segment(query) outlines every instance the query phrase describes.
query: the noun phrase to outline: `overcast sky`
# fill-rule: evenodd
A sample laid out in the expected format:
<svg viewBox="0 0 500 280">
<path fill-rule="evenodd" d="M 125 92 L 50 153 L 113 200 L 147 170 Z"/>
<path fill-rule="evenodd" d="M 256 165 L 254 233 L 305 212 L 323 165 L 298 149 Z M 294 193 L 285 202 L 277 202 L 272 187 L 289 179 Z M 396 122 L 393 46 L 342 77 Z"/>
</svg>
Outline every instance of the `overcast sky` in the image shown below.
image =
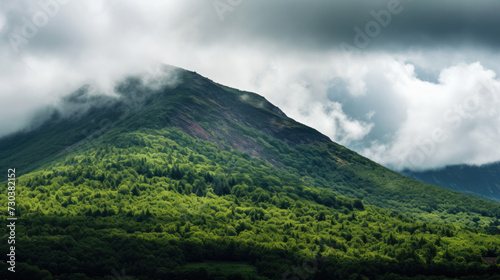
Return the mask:
<svg viewBox="0 0 500 280">
<path fill-rule="evenodd" d="M 336 141 L 391 168 L 421 170 L 455 164 L 483 164 L 500 161 L 500 96 L 499 91 L 500 1 L 427 0 L 340 1 L 252 0 L 115 1 L 51 0 L 31 1 L 5 0 L 0 2 L 0 136 L 22 129 L 38 109 L 55 102 L 85 83 L 92 83 L 106 92 L 112 91 L 114 82 L 125 74 L 143 71 L 150 63 L 162 62 L 195 71 L 217 82 L 241 89 L 259 93 L 278 106 L 289 116 L 317 129 Z"/>
</svg>

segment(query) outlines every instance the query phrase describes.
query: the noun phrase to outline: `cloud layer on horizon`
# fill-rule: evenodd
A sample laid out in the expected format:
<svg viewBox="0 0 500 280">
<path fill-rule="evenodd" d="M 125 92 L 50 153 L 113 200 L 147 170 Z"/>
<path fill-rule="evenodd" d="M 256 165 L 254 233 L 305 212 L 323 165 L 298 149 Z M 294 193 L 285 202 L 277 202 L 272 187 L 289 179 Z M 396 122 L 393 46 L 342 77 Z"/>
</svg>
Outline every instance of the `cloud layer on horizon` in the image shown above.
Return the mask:
<svg viewBox="0 0 500 280">
<path fill-rule="evenodd" d="M 25 127 L 35 112 L 45 106 L 53 104 L 85 83 L 92 83 L 104 92 L 112 93 L 115 81 L 124 75 L 141 72 L 151 63 L 162 62 L 196 71 L 220 83 L 261 94 L 293 118 L 314 127 L 334 140 L 392 168 L 417 170 L 442 167 L 452 164 L 482 164 L 500 161 L 500 153 L 493 148 L 500 142 L 499 94 L 498 32 L 500 20 L 494 12 L 500 9 L 500 2 L 491 0 L 471 1 L 363 1 L 253 1 L 237 0 L 164 2 L 144 1 L 69 1 L 43 0 L 37 3 L 33 1 L 3 1 L 0 7 L 0 104 L 9 104 L 1 113 L 0 132 L 2 136 Z M 363 48 L 356 48 L 357 30 L 366 33 L 377 31 Z M 40 23 L 32 37 L 20 41 L 16 35 L 26 33 L 26 23 Z M 353 46 L 351 55 L 340 47 L 344 43 Z M 471 110 L 464 112 L 455 108 L 468 105 Z M 437 130 L 446 140 L 435 141 Z M 391 6 L 397 13 L 387 12 Z M 378 21 L 379 30 L 372 29 Z"/>
</svg>

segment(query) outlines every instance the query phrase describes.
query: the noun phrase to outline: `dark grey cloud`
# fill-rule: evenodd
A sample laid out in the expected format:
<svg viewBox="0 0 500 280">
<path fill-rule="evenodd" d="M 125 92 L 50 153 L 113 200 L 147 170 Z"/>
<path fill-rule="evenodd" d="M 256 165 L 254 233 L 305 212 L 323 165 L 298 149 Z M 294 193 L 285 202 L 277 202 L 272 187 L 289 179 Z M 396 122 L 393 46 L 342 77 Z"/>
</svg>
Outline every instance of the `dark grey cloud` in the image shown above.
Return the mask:
<svg viewBox="0 0 500 280">
<path fill-rule="evenodd" d="M 223 22 L 209 13 L 201 16 L 200 10 L 194 9 L 187 13 L 204 19 L 196 24 L 196 32 L 190 35 L 202 42 L 212 44 L 222 39 L 235 40 L 246 37 L 246 41 L 257 40 L 266 40 L 290 48 L 298 48 L 319 50 L 336 48 L 343 42 L 354 45 L 355 27 L 359 27 L 366 35 L 365 27 L 372 21 L 378 22 L 374 14 L 379 14 L 385 22 L 387 12 L 391 6 L 398 13 L 390 13 L 391 17 L 386 26 L 381 26 L 370 47 L 376 49 L 406 49 L 418 47 L 453 46 L 460 44 L 477 44 L 496 49 L 499 43 L 500 19 L 496 13 L 500 8 L 500 2 L 492 0 L 469 1 L 463 0 L 443 0 L 439 1 L 425 0 L 416 1 L 408 0 L 383 0 L 365 1 L 361 0 L 345 1 L 318 1 L 280 0 L 278 1 L 243 1 L 231 11 L 223 12 Z"/>
<path fill-rule="evenodd" d="M 443 0 L 439 1 L 425 0 L 416 1 L 408 0 L 367 0 L 335 1 L 316 0 L 310 1 L 288 0 L 267 1 L 259 0 L 250 1 L 246 0 L 236 1 L 220 0 L 216 1 L 187 1 L 183 4 L 160 5 L 149 2 L 143 6 L 157 10 L 137 9 L 135 3 L 128 1 L 111 1 L 99 2 L 99 8 L 87 9 L 86 17 L 77 17 L 72 13 L 82 4 L 72 0 L 65 4 L 60 4 L 61 13 L 49 18 L 49 23 L 40 29 L 43 36 L 34 36 L 25 47 L 31 52 L 41 52 L 52 53 L 74 51 L 73 55 L 78 55 L 78 51 L 97 39 L 91 21 L 105 15 L 108 19 L 101 21 L 102 28 L 110 33 L 130 34 L 150 31 L 157 36 L 169 36 L 173 34 L 190 44 L 211 46 L 218 45 L 223 41 L 234 44 L 257 45 L 264 43 L 279 48 L 296 49 L 302 51 L 321 51 L 337 49 L 342 42 L 355 46 L 356 26 L 369 38 L 370 43 L 361 50 L 385 50 L 398 51 L 419 48 L 454 47 L 471 45 L 496 49 L 500 42 L 500 19 L 496 13 L 500 8 L 500 2 L 493 0 L 468 1 L 464 0 Z M 20 32 L 26 20 L 32 21 L 33 17 L 41 8 L 28 1 L 7 1 L 2 4 L 6 24 L 0 31 L 4 43 L 8 43 L 13 32 Z M 380 29 L 373 38 L 368 37 L 366 29 L 371 23 L 377 23 Z M 164 13 L 168 19 L 152 23 L 151 13 Z M 232 7 L 231 10 L 217 12 L 214 5 L 217 1 Z M 379 14 L 388 26 L 381 26 L 374 14 Z M 389 13 L 390 7 L 398 13 Z M 156 30 L 143 30 L 144 26 Z M 391 20 L 386 21 L 388 12 Z M 49 2 L 58 0 L 48 0 L 40 2 Z M 231 6 L 231 2 L 240 4 Z M 168 12 L 164 9 L 176 9 Z M 110 41 L 118 36 L 111 36 Z"/>
</svg>

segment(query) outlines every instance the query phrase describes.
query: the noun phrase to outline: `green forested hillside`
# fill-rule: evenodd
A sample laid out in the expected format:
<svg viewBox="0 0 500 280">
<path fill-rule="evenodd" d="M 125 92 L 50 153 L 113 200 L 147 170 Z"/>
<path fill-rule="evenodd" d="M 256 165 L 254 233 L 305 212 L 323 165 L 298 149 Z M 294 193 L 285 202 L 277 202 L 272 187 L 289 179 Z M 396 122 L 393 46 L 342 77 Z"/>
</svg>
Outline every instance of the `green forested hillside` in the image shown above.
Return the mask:
<svg viewBox="0 0 500 280">
<path fill-rule="evenodd" d="M 18 279 L 117 279 L 125 274 L 140 279 L 454 279 L 498 279 L 500 268 L 484 261 L 483 257 L 496 257 L 500 252 L 500 205 L 473 198 L 401 176 L 328 140 L 325 136 L 288 118 L 278 109 L 257 95 L 223 87 L 191 72 L 182 71 L 182 84 L 145 95 L 139 80 L 130 79 L 118 90 L 144 94 L 140 106 L 122 108 L 128 99 L 121 99 L 104 110 L 89 111 L 89 115 L 72 119 L 55 119 L 38 129 L 0 140 L 0 166 L 24 166 L 17 173 L 17 214 L 20 218 L 17 228 L 17 271 L 15 275 Z M 39 149 L 44 156 L 33 155 L 29 161 L 18 156 Z M 94 132 L 93 137 L 79 137 L 81 127 Z M 0 265 L 2 276 L 8 272 L 6 262 Z M 2 252 L 8 252 L 7 241 L 0 245 Z M 7 205 L 7 196 L 1 196 L 0 204 Z M 64 135 L 74 135 L 71 141 Z M 45 135 L 43 141 L 36 134 Z"/>
<path fill-rule="evenodd" d="M 431 170 L 415 172 L 406 170 L 401 172 L 404 175 L 425 182 L 468 194 L 474 196 L 481 197 L 498 202 L 500 202 L 500 162 L 499 162 L 489 164 L 480 166 L 460 165 L 448 166 L 438 170 Z"/>
</svg>

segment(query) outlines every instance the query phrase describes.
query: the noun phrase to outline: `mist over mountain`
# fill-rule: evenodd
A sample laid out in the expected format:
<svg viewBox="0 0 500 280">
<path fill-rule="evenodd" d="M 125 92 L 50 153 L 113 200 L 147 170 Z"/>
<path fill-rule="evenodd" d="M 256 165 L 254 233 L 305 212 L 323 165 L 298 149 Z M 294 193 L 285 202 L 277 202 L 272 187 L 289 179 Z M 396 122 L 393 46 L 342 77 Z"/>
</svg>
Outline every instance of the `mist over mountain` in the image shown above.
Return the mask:
<svg viewBox="0 0 500 280">
<path fill-rule="evenodd" d="M 245 125 L 252 129 L 261 130 L 272 136 L 291 144 L 327 143 L 329 138 L 312 129 L 290 119 L 278 108 L 271 104 L 264 98 L 253 93 L 236 91 L 217 84 L 192 72 L 168 65 L 159 65 L 154 73 L 144 73 L 139 76 L 129 76 L 117 82 L 112 93 L 104 93 L 92 85 L 85 85 L 62 99 L 57 105 L 44 108 L 36 116 L 26 129 L 2 139 L 5 143 L 24 142 L 19 139 L 45 138 L 47 145 L 40 145 L 38 152 L 30 155 L 31 158 L 42 159 L 49 155 L 44 149 L 66 153 L 75 147 L 78 142 L 98 142 L 104 134 L 111 132 L 117 127 L 128 129 L 143 127 L 157 127 L 172 125 L 195 137 L 216 142 L 222 138 L 229 138 L 231 147 L 257 155 L 263 149 L 253 141 L 243 140 L 235 130 L 235 125 Z M 8 153 L 18 156 L 12 149 L 4 150 L 4 158 L 9 158 Z M 21 144 L 20 153 L 26 153 L 26 147 Z M 33 165 L 37 162 L 29 161 L 28 166 Z"/>
</svg>

